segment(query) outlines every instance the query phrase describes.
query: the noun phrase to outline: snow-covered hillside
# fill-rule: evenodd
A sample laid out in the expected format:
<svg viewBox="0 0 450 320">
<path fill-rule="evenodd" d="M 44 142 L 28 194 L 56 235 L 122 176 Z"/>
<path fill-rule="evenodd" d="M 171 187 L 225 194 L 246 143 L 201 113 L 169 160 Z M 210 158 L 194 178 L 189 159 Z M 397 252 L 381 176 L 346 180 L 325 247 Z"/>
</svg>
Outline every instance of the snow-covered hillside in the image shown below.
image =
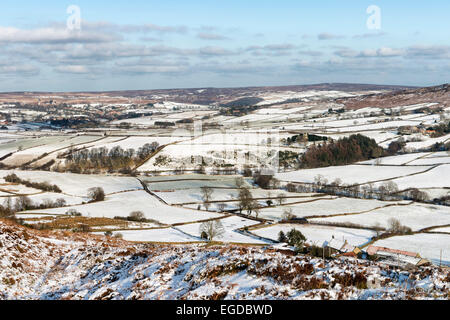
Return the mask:
<svg viewBox="0 0 450 320">
<path fill-rule="evenodd" d="M 44 233 L 27 229 L 8 222 L 0 221 L 0 299 L 223 299 L 397 299 L 410 298 L 449 299 L 450 275 L 448 270 L 429 267 L 413 273 L 390 271 L 372 262 L 350 260 L 345 258 L 324 262 L 320 259 L 286 253 L 275 249 L 234 246 L 179 245 L 175 246 L 135 245 L 120 240 L 89 235 L 50 232 Z"/>
</svg>

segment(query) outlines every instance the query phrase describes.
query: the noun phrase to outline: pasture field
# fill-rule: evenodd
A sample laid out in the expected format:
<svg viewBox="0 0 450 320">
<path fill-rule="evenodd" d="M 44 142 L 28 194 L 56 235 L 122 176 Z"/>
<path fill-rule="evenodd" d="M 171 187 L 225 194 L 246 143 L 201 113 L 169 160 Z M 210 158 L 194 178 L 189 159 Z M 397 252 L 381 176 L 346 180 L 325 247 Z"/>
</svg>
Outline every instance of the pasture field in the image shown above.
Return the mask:
<svg viewBox="0 0 450 320">
<path fill-rule="evenodd" d="M 253 234 L 276 241 L 278 240 L 280 231 L 286 234 L 293 229 L 300 231 L 306 238 L 310 244 L 321 247 L 325 241 L 330 242 L 333 238 L 343 242 L 347 241 L 349 245 L 358 246 L 362 246 L 369 242 L 377 234 L 370 230 L 322 226 L 309 225 L 287 224 L 279 224 L 253 230 L 250 230 Z"/>
<path fill-rule="evenodd" d="M 365 213 L 353 215 L 311 219 L 311 222 L 338 223 L 347 223 L 359 225 L 369 228 L 376 226 L 378 224 L 385 228 L 389 228 L 389 219 L 396 219 L 400 221 L 402 225 L 409 227 L 416 231 L 435 226 L 446 225 L 450 224 L 450 208 L 443 206 L 438 206 L 418 203 L 407 205 L 386 207 L 378 209 Z"/>
</svg>

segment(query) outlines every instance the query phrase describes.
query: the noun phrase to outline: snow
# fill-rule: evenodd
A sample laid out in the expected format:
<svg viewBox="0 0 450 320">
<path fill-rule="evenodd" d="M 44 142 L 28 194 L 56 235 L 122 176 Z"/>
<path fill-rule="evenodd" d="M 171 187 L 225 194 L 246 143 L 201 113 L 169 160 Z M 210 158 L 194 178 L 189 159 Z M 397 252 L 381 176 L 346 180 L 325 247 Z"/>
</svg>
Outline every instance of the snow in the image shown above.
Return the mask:
<svg viewBox="0 0 450 320">
<path fill-rule="evenodd" d="M 3 157 L 10 153 L 18 151 L 20 147 L 24 150 L 35 147 L 62 141 L 68 138 L 67 137 L 61 136 L 50 136 L 36 137 L 32 138 L 24 136 L 13 141 L 1 144 L 0 147 L 0 156 Z"/>
<path fill-rule="evenodd" d="M 322 245 L 325 241 L 330 242 L 333 238 L 337 240 L 347 241 L 351 246 L 361 246 L 369 242 L 376 234 L 375 232 L 368 230 L 361 229 L 343 228 L 323 226 L 290 224 L 279 224 L 254 230 L 250 231 L 259 236 L 271 239 L 277 241 L 280 231 L 282 231 L 286 234 L 293 229 L 300 231 L 306 238 L 307 243 L 322 247 Z"/>
<path fill-rule="evenodd" d="M 392 130 L 394 131 L 367 131 L 359 132 L 360 134 L 375 140 L 378 143 L 396 138 L 400 137 L 399 136 L 396 131 Z M 354 132 L 348 132 L 350 133 L 332 134 L 321 134 L 321 135 L 329 137 L 336 140 L 342 139 L 342 138 L 351 136 Z"/>
<path fill-rule="evenodd" d="M 4 164 L 9 165 L 19 166 L 37 158 L 42 155 L 57 151 L 66 148 L 70 147 L 72 145 L 76 145 L 84 143 L 88 143 L 95 140 L 99 140 L 99 136 L 78 136 L 76 137 L 68 137 L 60 138 L 61 140 L 54 143 L 47 143 L 43 145 L 17 152 L 3 161 Z"/>
<path fill-rule="evenodd" d="M 450 177 L 450 164 L 444 164 L 437 167 L 427 172 L 411 176 L 400 178 L 393 180 L 398 186 L 400 190 L 404 190 L 410 188 L 417 188 L 421 189 L 428 188 L 446 188 L 450 187 L 450 179 L 445 179 L 445 177 Z"/>
<path fill-rule="evenodd" d="M 242 234 L 236 231 L 238 229 L 258 224 L 260 222 L 235 216 L 234 216 L 233 217 L 225 218 L 220 220 L 223 226 L 224 230 L 224 234 L 219 236 L 213 240 L 217 241 L 235 243 L 267 244 L 267 242 Z M 200 230 L 201 224 L 197 223 L 195 224 L 189 224 L 177 227 L 177 229 L 183 232 L 198 238 L 201 236 Z"/>
<path fill-rule="evenodd" d="M 138 230 L 112 231 L 113 235 L 121 234 L 124 240 L 135 242 L 175 243 L 196 242 L 201 241 L 194 237 L 188 235 L 177 230 L 173 228 L 166 228 L 164 229 Z M 93 233 L 95 234 L 102 235 L 102 233 Z"/>
<path fill-rule="evenodd" d="M 203 203 L 203 198 L 201 188 L 194 188 L 190 189 L 175 190 L 166 192 L 153 192 L 165 201 L 171 204 L 196 203 Z M 231 201 L 237 201 L 239 193 L 239 189 L 230 189 L 214 188 L 210 201 L 222 201 L 226 202 Z M 271 193 L 272 202 L 276 202 L 276 196 L 282 194 L 291 197 L 299 197 L 297 198 L 287 199 L 295 202 L 300 201 L 305 201 L 311 199 L 303 194 L 295 193 L 290 193 L 288 194 L 280 190 L 273 190 Z M 250 191 L 253 197 L 257 199 L 263 198 L 263 201 L 268 196 L 266 190 L 258 189 L 251 189 Z M 160 189 L 158 185 L 151 185 L 156 190 L 171 190 L 169 189 Z"/>
<path fill-rule="evenodd" d="M 193 210 L 169 206 L 164 204 L 154 197 L 143 191 L 130 191 L 111 195 L 106 198 L 105 201 L 70 207 L 62 208 L 39 210 L 33 210 L 27 213 L 65 214 L 70 209 L 75 209 L 81 213 L 86 217 L 103 217 L 107 218 L 122 217 L 128 217 L 131 212 L 136 211 L 142 211 L 147 219 L 152 219 L 164 224 L 172 224 L 206 220 L 222 216 L 216 213 Z"/>
<path fill-rule="evenodd" d="M 27 197 L 36 205 L 41 205 L 45 200 L 49 200 L 53 202 L 54 202 L 59 199 L 63 199 L 66 201 L 66 205 L 73 205 L 80 204 L 84 201 L 88 201 L 88 199 L 86 198 L 67 195 L 59 193 L 46 192 L 44 193 L 40 193 L 35 195 L 31 195 Z"/>
<path fill-rule="evenodd" d="M 426 149 L 432 146 L 437 143 L 439 143 L 446 142 L 450 140 L 450 134 L 444 136 L 436 138 L 429 138 L 424 141 L 414 142 L 407 142 L 405 149 L 410 150 L 419 150 Z"/>
<path fill-rule="evenodd" d="M 410 165 L 433 165 L 446 164 L 450 164 L 450 156 L 445 156 L 447 157 L 440 156 L 442 157 L 428 157 L 421 159 L 415 160 L 408 164 Z"/>
<path fill-rule="evenodd" d="M 277 145 L 270 146 L 260 145 L 241 145 L 237 146 L 233 144 L 192 144 L 173 144 L 166 147 L 155 157 L 151 159 L 139 168 L 139 171 L 168 170 L 173 170 L 179 167 L 183 166 L 187 169 L 192 168 L 196 168 L 202 163 L 200 156 L 208 166 L 214 166 L 215 162 L 231 165 L 235 165 L 244 166 L 245 164 L 260 163 L 267 163 L 271 158 L 267 156 L 269 152 L 283 151 L 302 152 L 302 150 L 297 148 L 292 148 L 280 147 Z M 155 160 L 161 156 L 165 156 L 171 160 L 167 165 L 155 165 Z M 245 156 L 248 152 L 250 156 L 248 160 Z M 197 159 L 197 161 L 191 162 Z"/>
<path fill-rule="evenodd" d="M 360 164 L 381 165 L 416 165 L 414 164 L 421 165 L 429 165 L 434 163 L 416 163 L 418 158 L 425 157 L 432 153 L 412 153 L 410 154 L 406 154 L 386 157 L 360 162 Z"/>
<path fill-rule="evenodd" d="M 180 190 L 189 191 L 189 189 L 199 189 L 204 186 L 219 189 L 217 188 L 226 189 L 235 189 L 236 187 L 235 178 L 225 177 L 221 178 L 217 177 L 214 179 L 201 179 L 191 178 L 187 177 L 185 180 L 181 179 L 169 180 L 172 178 L 168 178 L 167 181 L 156 182 L 147 182 L 147 186 L 148 186 L 150 190 L 159 191 L 165 191 Z M 250 184 L 244 180 L 244 185 L 249 188 L 251 188 Z M 142 181 L 149 181 L 146 177 Z"/>
<path fill-rule="evenodd" d="M 344 132 L 349 131 L 357 133 L 358 132 L 370 130 L 381 130 L 398 128 L 404 126 L 414 126 L 420 124 L 420 121 L 416 121 L 407 120 L 403 121 L 390 121 L 377 123 L 373 123 L 364 125 L 355 125 L 346 127 L 332 128 L 326 129 L 330 132 Z"/>
<path fill-rule="evenodd" d="M 450 226 L 446 227 L 432 229 L 432 232 L 438 232 L 449 233 L 450 235 Z"/>
<path fill-rule="evenodd" d="M 367 213 L 353 215 L 330 217 L 324 218 L 310 219 L 311 222 L 344 223 L 350 223 L 364 226 L 369 228 L 374 226 L 378 223 L 385 228 L 389 228 L 389 220 L 393 218 L 398 219 L 402 225 L 409 227 L 416 231 L 433 226 L 446 225 L 450 224 L 450 207 L 415 203 L 410 205 L 394 206 L 377 209 Z"/>
<path fill-rule="evenodd" d="M 403 287 L 405 279 L 410 276 L 409 272 L 389 271 L 375 262 L 341 258 L 326 261 L 302 255 L 290 256 L 265 247 L 237 246 L 205 246 L 205 244 L 184 245 L 139 245 L 111 238 L 83 234 L 53 233 L 47 231 L 43 233 L 0 222 L 0 279 L 0 300 L 84 300 L 105 299 L 122 300 L 128 299 L 147 300 L 210 300 L 214 295 L 223 294 L 223 298 L 230 300 L 293 299 L 338 299 L 338 294 L 343 292 L 342 299 L 405 299 Z M 445 272 L 435 267 L 430 267 L 425 270 L 415 270 L 413 275 L 417 280 L 410 283 L 412 289 L 420 288 L 425 290 L 411 290 L 416 299 L 446 299 L 448 291 Z M 354 287 L 330 286 L 338 274 L 350 274 L 363 273 L 367 276 L 369 289 L 358 289 Z M 170 240 L 177 237 L 182 241 L 188 241 L 185 235 L 168 228 L 165 234 L 157 235 L 160 230 L 148 230 L 148 236 L 139 235 L 137 240 L 144 238 L 159 241 Z M 349 239 L 364 241 L 365 234 L 346 232 Z M 318 290 L 318 286 L 308 287 L 314 279 L 322 281 L 326 288 Z M 124 237 L 133 239 L 137 232 L 124 232 Z M 170 239 L 163 239 L 167 233 L 171 233 Z M 318 238 L 323 237 L 323 232 L 318 232 Z M 308 288 L 302 289 L 304 283 Z"/>
<path fill-rule="evenodd" d="M 272 140 L 271 144 L 276 146 L 281 138 L 286 138 L 291 136 L 291 134 L 285 134 L 269 132 L 262 130 L 263 131 L 250 133 L 246 132 L 242 132 L 226 131 L 225 133 L 209 134 L 204 135 L 196 138 L 190 141 L 182 142 L 177 145 L 189 145 L 193 144 L 197 145 L 208 144 L 221 144 L 237 146 L 244 145 L 268 145 L 268 140 L 271 139 Z"/>
<path fill-rule="evenodd" d="M 323 175 L 328 181 L 330 183 L 339 178 L 345 184 L 361 184 L 378 181 L 392 179 L 399 177 L 420 173 L 430 169 L 430 167 L 424 166 L 419 166 L 409 167 L 405 166 L 401 167 L 397 166 L 381 166 L 359 165 L 350 165 L 346 166 L 342 166 L 312 169 L 308 169 L 290 172 L 280 173 L 276 174 L 276 178 L 282 181 L 287 181 L 309 183 L 313 183 L 315 178 L 319 175 Z M 414 179 L 418 176 L 413 176 L 408 178 Z"/>
<path fill-rule="evenodd" d="M 275 207 L 262 209 L 259 216 L 266 219 L 280 220 L 284 211 L 287 209 L 292 209 L 293 214 L 298 217 L 324 216 L 328 216 L 340 214 L 347 214 L 363 212 L 397 203 L 395 202 L 389 202 L 374 200 L 367 200 L 347 198 L 341 198 L 335 199 L 331 198 L 324 200 L 318 197 L 318 200 L 304 203 L 300 203 L 293 205 Z"/>
<path fill-rule="evenodd" d="M 31 171 L 9 170 L 0 170 L 0 177 L 4 177 L 11 173 L 14 173 L 22 179 L 34 182 L 48 182 L 52 184 L 56 184 L 63 192 L 68 195 L 85 197 L 88 193 L 88 189 L 94 187 L 102 187 L 106 194 L 110 194 L 120 192 L 134 190 L 139 190 L 143 189 L 142 185 L 136 178 L 128 177 L 111 176 L 101 175 L 87 175 L 67 173 L 62 173 L 42 171 Z"/>
</svg>

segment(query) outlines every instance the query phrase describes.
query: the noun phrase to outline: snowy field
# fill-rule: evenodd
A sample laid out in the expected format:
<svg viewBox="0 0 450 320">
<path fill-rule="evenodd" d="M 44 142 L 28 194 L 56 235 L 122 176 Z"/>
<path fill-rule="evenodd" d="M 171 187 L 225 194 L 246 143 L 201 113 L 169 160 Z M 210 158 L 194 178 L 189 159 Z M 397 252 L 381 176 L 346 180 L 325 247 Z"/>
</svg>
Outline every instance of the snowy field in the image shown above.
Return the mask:
<svg viewBox="0 0 450 320">
<path fill-rule="evenodd" d="M 67 140 L 67 136 L 51 136 L 35 137 L 31 137 L 23 136 L 23 138 L 19 138 L 16 140 L 10 142 L 4 143 L 0 145 L 0 156 L 2 157 L 10 153 L 18 151 L 20 149 L 24 150 L 35 147 L 59 142 Z"/>
<path fill-rule="evenodd" d="M 18 184 L 14 184 L 7 182 L 3 179 L 6 175 L 0 174 L 0 190 L 5 194 L 2 194 L 6 196 L 23 195 L 29 195 L 38 194 L 42 193 L 42 190 L 27 187 L 24 185 Z"/>
<path fill-rule="evenodd" d="M 384 166 L 356 165 L 350 165 L 346 166 L 343 166 L 301 170 L 297 171 L 281 173 L 276 174 L 276 178 L 282 181 L 300 182 L 307 183 L 313 183 L 318 174 L 324 176 L 328 181 L 330 183 L 339 178 L 345 184 L 363 184 L 383 180 L 387 180 L 423 172 L 431 168 L 427 166 L 410 166 L 412 167 Z M 417 175 L 407 178 L 416 179 Z"/>
<path fill-rule="evenodd" d="M 393 206 L 374 210 L 370 212 L 361 214 L 312 219 L 309 221 L 314 222 L 343 223 L 350 223 L 364 226 L 368 228 L 373 227 L 378 224 L 385 228 L 389 227 L 389 220 L 393 218 L 398 219 L 402 225 L 409 227 L 416 231 L 433 226 L 446 225 L 450 224 L 450 207 L 416 203 L 411 205 L 401 206 Z"/>
<path fill-rule="evenodd" d="M 173 228 L 165 228 L 164 229 L 136 230 L 112 231 L 113 235 L 121 234 L 124 240 L 135 242 L 145 242 L 168 243 L 182 243 L 197 242 L 202 241 L 195 237 L 190 236 L 177 230 Z M 103 235 L 103 233 L 95 233 L 93 234 Z"/>
<path fill-rule="evenodd" d="M 92 142 L 90 141 L 99 140 L 99 136 L 77 136 L 70 138 L 68 137 L 62 138 L 54 143 L 47 143 L 44 145 L 31 148 L 21 151 L 16 152 L 10 157 L 2 162 L 6 165 L 10 165 L 19 166 L 35 159 L 45 154 L 46 154 L 70 147 L 71 145 L 75 145 Z"/>
<path fill-rule="evenodd" d="M 378 143 L 400 137 L 397 133 L 398 132 L 394 130 L 392 131 L 368 131 L 360 132 L 360 134 L 375 140 Z M 351 136 L 351 135 L 355 133 L 351 133 L 333 134 L 321 134 L 321 135 L 329 137 L 336 140 L 342 139 L 342 138 Z"/>
<path fill-rule="evenodd" d="M 199 137 L 191 141 L 183 142 L 179 143 L 179 145 L 192 144 L 200 145 L 205 144 L 210 144 L 217 145 L 215 144 L 236 145 L 267 145 L 269 144 L 278 145 L 280 139 L 289 137 L 292 135 L 284 133 L 277 134 L 265 131 L 248 133 L 250 132 L 240 132 L 226 131 L 228 132 L 213 134 L 207 134 Z"/>
<path fill-rule="evenodd" d="M 83 197 L 79 197 L 62 194 L 58 193 L 46 192 L 45 193 L 41 193 L 28 196 L 28 198 L 32 201 L 34 205 L 39 205 L 47 201 L 50 201 L 55 202 L 56 200 L 63 199 L 66 201 L 66 205 L 68 206 L 80 204 L 85 201 L 86 201 L 90 200 L 86 197 L 84 199 Z M 14 201 L 16 197 L 12 197 L 10 198 Z"/>
<path fill-rule="evenodd" d="M 199 203 L 203 202 L 203 196 L 200 188 L 194 188 L 190 189 L 176 190 L 165 192 L 153 192 L 168 203 L 173 204 L 194 203 L 198 202 Z M 233 201 L 238 199 L 239 193 L 239 189 L 217 189 L 213 189 L 210 201 Z M 279 195 L 284 195 L 290 198 L 285 201 L 301 201 L 310 199 L 314 199 L 305 194 L 295 193 L 287 193 L 281 190 L 271 190 L 270 195 L 273 202 L 277 202 L 275 198 Z M 257 189 L 250 190 L 254 199 L 268 199 L 267 190 Z M 157 188 L 157 185 L 152 187 Z"/>
<path fill-rule="evenodd" d="M 407 142 L 405 149 L 412 151 L 416 150 L 419 151 L 425 149 L 427 149 L 437 143 L 448 142 L 450 139 L 450 134 L 449 134 L 442 137 L 434 138 L 428 138 L 424 141 L 414 142 Z"/>
<path fill-rule="evenodd" d="M 181 166 L 188 168 L 196 168 L 201 162 L 200 157 L 203 157 L 204 162 L 209 166 L 215 167 L 215 163 L 233 165 L 255 164 L 266 163 L 271 159 L 266 155 L 271 152 L 283 151 L 302 152 L 302 150 L 297 148 L 278 147 L 277 145 L 272 146 L 258 145 L 241 145 L 237 146 L 232 144 L 173 144 L 164 148 L 158 155 L 139 167 L 139 171 L 168 170 L 173 170 Z M 167 157 L 170 161 L 165 164 L 158 165 L 154 162 L 161 156 Z M 197 161 L 192 162 L 196 157 Z M 246 153 L 249 155 L 247 159 Z"/>
<path fill-rule="evenodd" d="M 222 224 L 224 229 L 224 233 L 220 236 L 213 240 L 224 242 L 239 243 L 265 244 L 269 243 L 268 242 L 260 240 L 254 237 L 249 236 L 236 232 L 237 229 L 259 224 L 259 222 L 248 219 L 237 217 L 228 217 L 220 220 Z M 201 224 L 197 223 L 195 224 L 189 224 L 177 227 L 175 228 L 194 237 L 200 238 L 201 234 L 200 230 Z"/>
<path fill-rule="evenodd" d="M 367 243 L 376 235 L 375 232 L 369 230 L 345 228 L 341 228 L 322 226 L 307 225 L 287 224 L 279 224 L 254 230 L 251 230 L 252 233 L 262 237 L 277 241 L 280 231 L 283 231 L 285 234 L 291 230 L 295 229 L 303 233 L 306 238 L 308 243 L 322 247 L 322 244 L 326 241 L 331 241 L 333 237 L 337 240 L 345 242 L 346 240 L 350 245 L 357 246 L 361 246 Z"/>
<path fill-rule="evenodd" d="M 450 177 L 450 164 L 444 164 L 432 169 L 432 170 L 419 174 L 411 176 L 404 177 L 393 180 L 398 186 L 400 190 L 404 190 L 410 188 L 417 188 L 421 189 L 430 188 L 450 188 L 450 179 L 447 178 Z M 406 167 L 399 167 L 398 166 L 399 170 Z M 421 167 L 412 167 L 415 168 L 423 168 Z"/>
<path fill-rule="evenodd" d="M 259 216 L 271 220 L 280 220 L 284 211 L 287 209 L 292 209 L 293 214 L 298 217 L 327 216 L 341 214 L 347 214 L 363 212 L 380 208 L 390 205 L 397 202 L 390 202 L 374 200 L 367 200 L 347 198 L 335 198 L 329 197 L 325 201 L 320 198 L 316 201 L 286 206 L 267 208 L 262 209 Z"/>
<path fill-rule="evenodd" d="M 409 165 L 435 165 L 446 164 L 450 164 L 450 156 L 442 156 L 438 157 L 428 157 L 412 161 Z"/>
<path fill-rule="evenodd" d="M 410 154 L 406 154 L 386 157 L 370 160 L 361 162 L 361 164 L 376 165 L 407 165 L 405 164 L 412 165 L 421 165 L 421 163 L 416 163 L 416 162 L 421 160 L 415 160 L 424 157 L 433 153 L 412 153 Z M 422 165 L 431 165 L 435 163 L 433 163 L 422 163 Z"/>
<path fill-rule="evenodd" d="M 431 230 L 432 232 L 436 232 L 449 233 L 450 235 L 450 226 L 445 227 L 437 228 Z"/>
<path fill-rule="evenodd" d="M 157 190 L 161 191 L 176 190 L 183 190 L 199 188 L 206 186 L 206 187 L 217 188 L 232 189 L 237 188 L 235 181 L 235 178 L 225 177 L 221 179 L 219 178 L 211 179 L 195 178 L 191 178 L 187 177 L 184 179 L 169 180 L 172 178 L 165 178 L 169 181 L 153 182 L 147 182 L 152 180 L 147 178 L 143 178 L 143 181 L 146 181 L 147 185 L 150 190 Z M 248 182 L 244 180 L 244 186 L 248 188 L 253 188 Z"/>
<path fill-rule="evenodd" d="M 172 207 L 164 204 L 144 191 L 134 191 L 115 194 L 107 197 L 105 201 L 70 207 L 62 208 L 39 210 L 34 210 L 25 213 L 38 213 L 57 214 L 64 215 L 70 209 L 75 209 L 81 213 L 86 217 L 102 217 L 106 218 L 123 217 L 128 217 L 131 212 L 136 211 L 142 211 L 147 219 L 152 219 L 164 224 L 173 224 L 199 221 L 221 217 L 222 215 L 216 213 L 199 211 L 177 207 Z"/>
<path fill-rule="evenodd" d="M 111 176 L 101 175 L 87 175 L 67 173 L 62 173 L 42 171 L 30 171 L 8 170 L 0 170 L 0 177 L 4 177 L 11 173 L 14 173 L 22 179 L 34 182 L 46 182 L 57 185 L 65 194 L 85 197 L 88 193 L 88 189 L 94 187 L 102 187 L 107 195 L 108 194 L 133 190 L 139 190 L 143 189 L 142 185 L 136 178 L 128 177 Z"/>
<path fill-rule="evenodd" d="M 354 125 L 346 127 L 333 128 L 329 128 L 328 131 L 333 132 L 351 132 L 358 133 L 362 131 L 373 130 L 377 130 L 396 129 L 403 126 L 415 126 L 421 123 L 417 121 L 406 120 L 404 121 L 390 121 L 377 123 L 373 123 L 362 125 Z"/>
</svg>

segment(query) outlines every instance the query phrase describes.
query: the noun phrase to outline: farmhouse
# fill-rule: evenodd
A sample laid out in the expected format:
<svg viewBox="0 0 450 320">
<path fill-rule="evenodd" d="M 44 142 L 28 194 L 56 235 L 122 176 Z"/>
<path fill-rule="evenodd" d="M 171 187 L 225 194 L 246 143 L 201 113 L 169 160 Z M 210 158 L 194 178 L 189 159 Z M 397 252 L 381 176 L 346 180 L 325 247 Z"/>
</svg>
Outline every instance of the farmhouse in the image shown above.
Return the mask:
<svg viewBox="0 0 450 320">
<path fill-rule="evenodd" d="M 340 240 L 336 239 L 333 237 L 329 242 L 325 242 L 324 244 L 324 248 L 329 248 L 331 253 L 338 256 L 342 256 L 343 255 L 348 256 L 352 256 L 356 257 L 361 251 L 359 248 L 349 244 L 347 240 Z"/>
<path fill-rule="evenodd" d="M 421 258 L 421 256 L 417 253 L 387 248 L 374 246 L 370 246 L 367 250 L 368 255 L 377 256 L 379 261 L 384 264 L 390 267 L 397 267 L 405 269 L 413 268 L 428 265 L 432 263 L 429 260 Z"/>
<path fill-rule="evenodd" d="M 410 126 L 403 126 L 399 127 L 398 132 L 399 134 L 404 135 L 408 135 L 418 133 L 422 132 L 420 131 L 422 130 L 418 127 L 416 126 L 412 126 L 408 125 Z"/>
</svg>

